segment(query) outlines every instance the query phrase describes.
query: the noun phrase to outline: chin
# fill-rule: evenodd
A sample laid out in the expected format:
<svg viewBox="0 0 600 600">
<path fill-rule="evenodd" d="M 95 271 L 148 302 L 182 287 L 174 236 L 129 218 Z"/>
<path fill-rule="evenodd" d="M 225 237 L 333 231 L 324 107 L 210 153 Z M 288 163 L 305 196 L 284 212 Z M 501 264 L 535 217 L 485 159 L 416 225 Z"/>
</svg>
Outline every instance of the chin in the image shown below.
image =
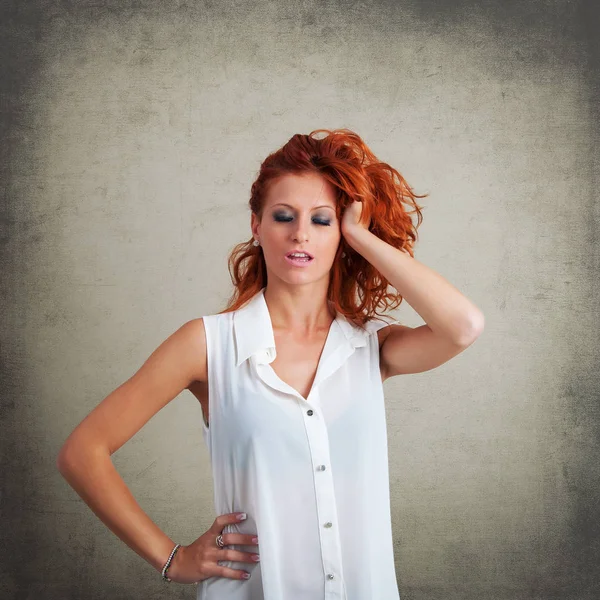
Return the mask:
<svg viewBox="0 0 600 600">
<path fill-rule="evenodd" d="M 311 267 L 299 268 L 289 265 L 285 259 L 279 268 L 275 270 L 267 268 L 267 273 L 280 280 L 290 285 L 303 285 L 319 281 L 324 278 L 329 278 L 331 271 L 331 267 L 333 264 L 333 259 L 332 257 L 330 268 L 325 271 L 317 271 Z"/>
<path fill-rule="evenodd" d="M 322 273 L 294 273 L 290 274 L 289 272 L 279 276 L 280 279 L 291 285 L 304 285 L 318 282 L 330 278 L 330 271 Z"/>
</svg>

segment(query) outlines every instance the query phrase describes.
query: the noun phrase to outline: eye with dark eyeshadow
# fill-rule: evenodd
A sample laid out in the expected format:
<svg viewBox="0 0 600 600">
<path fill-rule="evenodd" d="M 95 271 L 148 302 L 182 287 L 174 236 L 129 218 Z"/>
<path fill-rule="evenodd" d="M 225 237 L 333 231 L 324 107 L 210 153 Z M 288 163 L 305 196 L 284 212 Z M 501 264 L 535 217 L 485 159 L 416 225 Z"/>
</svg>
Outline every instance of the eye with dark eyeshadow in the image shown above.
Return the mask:
<svg viewBox="0 0 600 600">
<path fill-rule="evenodd" d="M 281 213 L 275 213 L 273 216 L 274 220 L 278 222 L 287 222 L 291 221 L 294 217 L 287 216 Z M 331 226 L 331 221 L 327 219 L 314 218 L 313 221 L 320 225 L 327 226 Z"/>
<path fill-rule="evenodd" d="M 279 213 L 277 213 L 273 215 L 274 220 L 278 222 L 288 222 L 292 220 L 292 217 L 286 217 L 286 216 Z"/>
</svg>

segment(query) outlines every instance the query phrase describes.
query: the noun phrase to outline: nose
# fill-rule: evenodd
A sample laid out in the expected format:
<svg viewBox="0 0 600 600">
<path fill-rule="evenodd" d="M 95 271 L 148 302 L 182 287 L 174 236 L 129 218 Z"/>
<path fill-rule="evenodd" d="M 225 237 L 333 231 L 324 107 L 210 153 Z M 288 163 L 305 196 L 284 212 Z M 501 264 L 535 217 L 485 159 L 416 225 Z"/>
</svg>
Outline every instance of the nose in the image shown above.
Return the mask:
<svg viewBox="0 0 600 600">
<path fill-rule="evenodd" d="M 293 233 L 293 239 L 298 242 L 304 242 L 308 241 L 308 236 L 307 227 L 302 223 L 300 219 L 297 220 L 298 225 Z"/>
</svg>

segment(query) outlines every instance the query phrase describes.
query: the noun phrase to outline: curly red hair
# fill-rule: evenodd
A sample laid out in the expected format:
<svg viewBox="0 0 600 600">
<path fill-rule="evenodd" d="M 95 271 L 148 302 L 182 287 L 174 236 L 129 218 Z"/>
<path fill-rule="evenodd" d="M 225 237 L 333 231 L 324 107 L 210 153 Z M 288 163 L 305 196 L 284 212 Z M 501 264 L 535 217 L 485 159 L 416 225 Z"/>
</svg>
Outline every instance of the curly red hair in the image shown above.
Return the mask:
<svg viewBox="0 0 600 600">
<path fill-rule="evenodd" d="M 417 238 L 417 229 L 422 223 L 421 208 L 415 200 L 428 196 L 415 194 L 399 172 L 386 163 L 379 161 L 359 136 L 349 129 L 317 129 L 308 134 L 296 134 L 282 147 L 268 156 L 261 165 L 258 176 L 251 188 L 249 207 L 261 220 L 264 203 L 270 184 L 280 176 L 308 172 L 317 172 L 337 189 L 336 214 L 340 221 L 345 208 L 356 199 L 363 203 L 361 220 L 370 221 L 369 230 L 384 241 L 414 257 L 413 246 Z M 398 308 L 403 299 L 400 294 L 389 290 L 389 282 L 365 259 L 350 247 L 342 236 L 332 268 L 327 296 L 333 307 L 351 321 L 360 326 L 382 314 L 377 310 Z M 254 246 L 252 237 L 247 241 L 236 245 L 229 256 L 228 267 L 235 290 L 226 307 L 220 314 L 237 310 L 267 284 L 267 270 L 261 247 Z M 416 213 L 418 222 L 414 225 L 410 215 Z M 324 132 L 326 137 L 317 137 Z"/>
</svg>

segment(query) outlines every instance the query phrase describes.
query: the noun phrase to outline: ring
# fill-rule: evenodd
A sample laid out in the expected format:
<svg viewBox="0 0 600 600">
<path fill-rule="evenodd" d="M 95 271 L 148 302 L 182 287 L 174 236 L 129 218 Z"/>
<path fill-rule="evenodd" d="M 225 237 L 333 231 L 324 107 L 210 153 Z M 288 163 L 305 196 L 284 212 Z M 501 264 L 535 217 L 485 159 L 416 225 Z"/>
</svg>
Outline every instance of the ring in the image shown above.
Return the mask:
<svg viewBox="0 0 600 600">
<path fill-rule="evenodd" d="M 216 537 L 216 545 L 221 548 L 224 548 L 225 545 L 223 539 L 222 534 L 221 534 Z"/>
</svg>

